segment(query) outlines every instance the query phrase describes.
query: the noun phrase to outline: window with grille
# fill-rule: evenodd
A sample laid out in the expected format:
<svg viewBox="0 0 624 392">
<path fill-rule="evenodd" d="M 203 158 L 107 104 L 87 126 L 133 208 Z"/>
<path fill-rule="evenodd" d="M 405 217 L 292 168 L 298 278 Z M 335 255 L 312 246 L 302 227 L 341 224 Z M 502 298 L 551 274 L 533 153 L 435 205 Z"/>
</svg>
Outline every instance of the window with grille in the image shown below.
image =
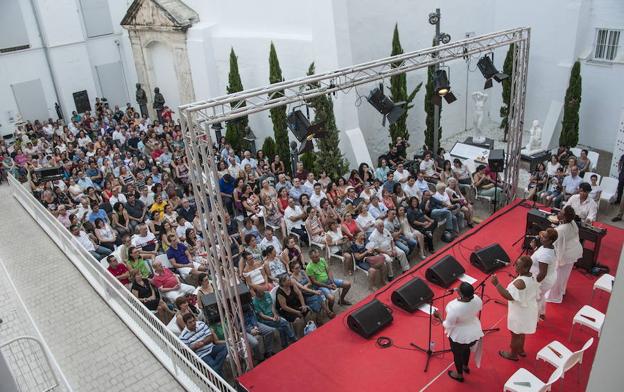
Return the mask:
<svg viewBox="0 0 624 392">
<path fill-rule="evenodd" d="M 594 59 L 606 60 L 611 61 L 615 60 L 617 55 L 619 44 L 620 32 L 619 30 L 599 29 L 597 33 L 595 46 Z"/>
</svg>

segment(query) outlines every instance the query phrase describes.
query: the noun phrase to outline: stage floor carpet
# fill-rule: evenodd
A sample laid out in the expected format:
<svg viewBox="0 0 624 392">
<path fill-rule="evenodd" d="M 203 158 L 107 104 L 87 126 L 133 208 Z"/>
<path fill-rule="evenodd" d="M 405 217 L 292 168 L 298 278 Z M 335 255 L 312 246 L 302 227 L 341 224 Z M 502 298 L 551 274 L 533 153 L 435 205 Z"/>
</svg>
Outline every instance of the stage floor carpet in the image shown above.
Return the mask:
<svg viewBox="0 0 624 392">
<path fill-rule="evenodd" d="M 451 352 L 432 357 L 427 373 L 423 372 L 427 354 L 414 350 L 410 345 L 411 341 L 425 348 L 427 344 L 428 315 L 420 311 L 410 314 L 392 305 L 389 294 L 413 277 L 424 278 L 425 270 L 445 255 L 452 255 L 466 268 L 466 273 L 481 282 L 487 275 L 470 265 L 468 258 L 473 250 L 498 242 L 514 261 L 521 254 L 521 242 L 513 246 L 514 242 L 524 234 L 526 218 L 529 209 L 518 199 L 485 221 L 384 287 L 341 314 L 330 322 L 240 377 L 239 383 L 249 391 L 295 390 L 300 391 L 464 391 L 469 390 L 500 391 L 508 378 L 520 367 L 524 367 L 543 380 L 547 380 L 553 370 L 551 366 L 535 359 L 536 352 L 552 340 L 559 340 L 575 351 L 588 339 L 597 335 L 592 331 L 577 325 L 571 342 L 567 342 L 573 316 L 583 305 L 590 303 L 595 277 L 575 269 L 572 273 L 563 304 L 547 304 L 547 321 L 539 323 L 537 333 L 527 337 L 525 346 L 528 356 L 515 363 L 501 358 L 497 353 L 499 349 L 508 349 L 509 333 L 506 327 L 506 306 L 487 299 L 501 299 L 488 281 L 485 289 L 482 328 L 501 327 L 500 331 L 486 334 L 481 368 L 476 368 L 472 358 L 470 365 L 472 373 L 465 376 L 465 383 L 459 383 L 449 378 L 445 372 L 453 368 Z M 375 297 L 392 309 L 394 322 L 367 341 L 346 327 L 346 316 Z M 579 372 L 574 368 L 554 386 L 556 391 L 585 391 L 598 342 L 596 338 L 594 344 L 586 353 Z M 614 276 L 624 241 L 624 230 L 597 222 L 598 226 L 607 227 L 608 231 L 602 242 L 599 262 L 610 267 Z M 434 325 L 432 335 L 436 350 L 448 349 L 449 345 L 441 325 Z M 605 313 L 609 300 L 609 294 L 597 292 L 592 305 Z M 389 336 L 397 347 L 381 349 L 375 343 L 379 336 Z M 496 272 L 505 287 L 511 279 L 507 273 L 512 271 L 512 265 Z M 438 297 L 445 289 L 428 283 Z M 440 299 L 433 305 L 442 310 L 447 304 Z"/>
</svg>

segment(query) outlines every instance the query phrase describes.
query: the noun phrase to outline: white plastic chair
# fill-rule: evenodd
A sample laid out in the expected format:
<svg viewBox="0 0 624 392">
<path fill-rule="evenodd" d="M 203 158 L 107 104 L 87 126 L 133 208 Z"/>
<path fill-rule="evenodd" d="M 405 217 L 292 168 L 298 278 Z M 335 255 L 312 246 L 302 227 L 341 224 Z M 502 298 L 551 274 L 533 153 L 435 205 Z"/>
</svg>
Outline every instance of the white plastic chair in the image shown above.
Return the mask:
<svg viewBox="0 0 624 392">
<path fill-rule="evenodd" d="M 609 274 L 603 274 L 600 278 L 596 280 L 593 286 L 592 297 L 590 303 L 593 303 L 593 300 L 596 290 L 600 290 L 611 294 L 614 281 L 614 276 Z"/>
<path fill-rule="evenodd" d="M 276 293 L 279 286 L 276 285 L 276 286 L 271 289 L 270 294 L 272 301 L 275 305 L 276 301 Z"/>
<path fill-rule="evenodd" d="M 602 189 L 601 200 L 606 200 L 608 203 L 615 199 L 617 193 L 618 179 L 612 177 L 604 176 L 601 180 L 600 185 Z"/>
<path fill-rule="evenodd" d="M 304 224 L 304 227 L 307 234 L 309 241 L 309 245 L 310 247 L 314 246 L 318 248 L 326 253 L 326 257 L 328 262 L 330 257 L 329 248 L 326 244 L 325 242 L 321 243 L 319 242 L 315 242 L 312 240 L 312 236 L 310 234 L 307 230 L 307 227 L 306 228 Z"/>
<path fill-rule="evenodd" d="M 536 356 L 537 359 L 542 360 L 557 368 L 562 367 L 564 372 L 561 377 L 564 378 L 566 372 L 578 363 L 582 363 L 584 352 L 593 344 L 594 338 L 590 338 L 580 350 L 574 352 L 568 349 L 568 348 L 558 341 L 553 341 L 539 351 Z"/>
<path fill-rule="evenodd" d="M 583 178 L 584 181 L 591 184 L 591 177 L 592 175 L 596 175 L 597 177 L 597 182 L 599 185 L 602 178 L 603 177 L 599 174 L 594 172 L 586 172 Z"/>
<path fill-rule="evenodd" d="M 529 371 L 523 368 L 518 369 L 506 382 L 504 386 L 504 392 L 546 392 L 551 390 L 553 384 L 560 379 L 563 373 L 563 369 L 560 367 L 554 370 L 546 384 Z"/>
<path fill-rule="evenodd" d="M 599 338 L 600 336 L 605 317 L 605 314 L 592 307 L 588 305 L 584 305 L 576 314 L 573 319 L 573 321 L 568 341 L 572 340 L 571 339 L 575 324 L 580 324 L 585 326 L 596 331 Z"/>
<path fill-rule="evenodd" d="M 155 257 L 154 261 L 160 261 L 163 267 L 166 268 L 174 268 L 166 254 L 160 254 Z"/>
</svg>

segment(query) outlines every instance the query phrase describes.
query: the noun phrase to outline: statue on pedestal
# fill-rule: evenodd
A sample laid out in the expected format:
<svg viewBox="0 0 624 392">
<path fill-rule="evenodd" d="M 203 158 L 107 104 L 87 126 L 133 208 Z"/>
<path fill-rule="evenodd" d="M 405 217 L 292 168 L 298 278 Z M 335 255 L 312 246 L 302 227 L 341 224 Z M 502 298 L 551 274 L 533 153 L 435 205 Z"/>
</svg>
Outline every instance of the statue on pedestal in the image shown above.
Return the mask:
<svg viewBox="0 0 624 392">
<path fill-rule="evenodd" d="M 141 116 L 148 116 L 147 105 L 148 98 L 147 97 L 146 93 L 142 88 L 140 83 L 136 83 L 136 93 L 135 95 L 137 104 L 139 105 Z"/>
<path fill-rule="evenodd" d="M 531 129 L 529 130 L 530 136 L 529 142 L 525 148 L 529 152 L 526 154 L 531 155 L 531 153 L 537 152 L 543 150 L 542 145 L 542 129 L 538 120 L 534 120 Z"/>
<path fill-rule="evenodd" d="M 156 112 L 159 124 L 162 124 L 163 122 L 162 116 L 162 112 L 164 108 L 165 102 L 164 96 L 160 93 L 160 91 L 158 87 L 154 88 L 154 93 L 153 108 Z"/>
<path fill-rule="evenodd" d="M 474 130 L 473 141 L 477 143 L 481 143 L 485 142 L 485 138 L 482 132 L 482 125 L 484 117 L 484 106 L 488 98 L 487 94 L 479 91 L 475 91 L 472 95 L 475 105 L 473 121 L 473 126 Z"/>
</svg>

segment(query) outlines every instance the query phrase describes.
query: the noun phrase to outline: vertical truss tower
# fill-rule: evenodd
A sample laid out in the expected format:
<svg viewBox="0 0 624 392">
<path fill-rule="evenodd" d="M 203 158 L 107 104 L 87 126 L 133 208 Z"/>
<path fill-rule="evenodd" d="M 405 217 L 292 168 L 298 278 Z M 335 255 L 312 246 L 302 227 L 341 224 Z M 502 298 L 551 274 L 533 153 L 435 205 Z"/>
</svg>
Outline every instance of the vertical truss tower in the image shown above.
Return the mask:
<svg viewBox="0 0 624 392">
<path fill-rule="evenodd" d="M 250 349 L 245 336 L 243 312 L 236 288 L 237 275 L 230 248 L 230 240 L 224 222 L 224 209 L 219 188 L 215 155 L 212 148 L 213 142 L 210 135 L 210 125 L 265 111 L 275 107 L 303 102 L 320 95 L 349 89 L 355 86 L 372 83 L 399 74 L 405 73 L 433 65 L 488 53 L 498 48 L 514 44 L 511 101 L 508 121 L 510 137 L 506 152 L 504 176 L 507 201 L 516 197 L 524 114 L 529 52 L 530 28 L 517 28 L 499 32 L 469 38 L 459 41 L 373 61 L 325 73 L 282 82 L 181 106 L 180 112 L 186 152 L 189 158 L 191 178 L 200 216 L 203 235 L 206 240 L 208 255 L 207 266 L 215 283 L 219 313 L 223 322 L 225 336 L 235 375 L 239 375 L 253 366 Z"/>
</svg>

